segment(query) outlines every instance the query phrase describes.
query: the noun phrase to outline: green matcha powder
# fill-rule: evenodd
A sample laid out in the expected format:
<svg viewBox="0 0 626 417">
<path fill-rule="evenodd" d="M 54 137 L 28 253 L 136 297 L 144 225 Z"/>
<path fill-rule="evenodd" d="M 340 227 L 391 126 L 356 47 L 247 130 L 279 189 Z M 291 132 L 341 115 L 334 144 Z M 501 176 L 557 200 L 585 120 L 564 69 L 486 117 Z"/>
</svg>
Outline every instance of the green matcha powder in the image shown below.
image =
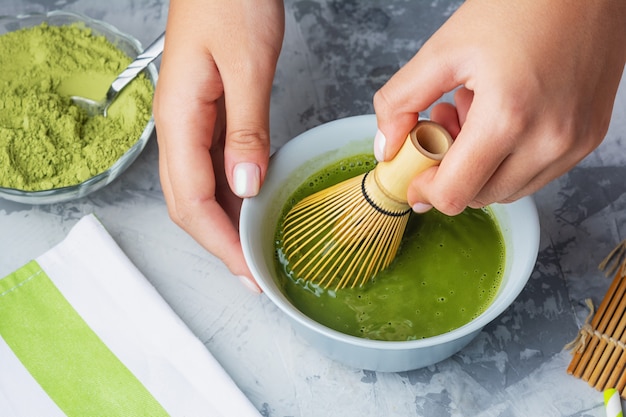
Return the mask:
<svg viewBox="0 0 626 417">
<path fill-rule="evenodd" d="M 102 98 L 114 79 L 132 60 L 102 36 L 95 36 L 90 29 L 75 25 L 55 27 L 45 24 L 12 32 L 0 36 L 0 141 L 0 187 L 34 191 L 75 185 L 108 169 L 138 140 L 151 116 L 152 84 L 143 74 L 127 87 L 108 110 L 108 117 L 90 117 L 70 100 L 70 95 L 80 95 L 95 99 Z"/>
</svg>

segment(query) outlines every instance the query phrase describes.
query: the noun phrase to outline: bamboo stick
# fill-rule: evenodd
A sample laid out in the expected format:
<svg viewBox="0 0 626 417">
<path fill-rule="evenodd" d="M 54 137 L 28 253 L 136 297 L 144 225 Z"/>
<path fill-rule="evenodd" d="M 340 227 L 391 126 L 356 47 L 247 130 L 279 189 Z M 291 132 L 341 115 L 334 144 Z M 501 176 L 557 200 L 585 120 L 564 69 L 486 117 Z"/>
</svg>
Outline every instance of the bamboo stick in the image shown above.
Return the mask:
<svg viewBox="0 0 626 417">
<path fill-rule="evenodd" d="M 609 275 L 615 272 L 613 280 L 598 309 L 597 313 L 593 316 L 593 305 L 590 306 L 590 323 L 586 322 L 579 332 L 578 338 L 572 343 L 576 349 L 573 353 L 573 357 L 566 372 L 586 381 L 600 392 L 610 388 L 615 388 L 622 398 L 626 398 L 626 261 L 626 240 L 623 240 L 603 261 L 598 267 Z"/>
<path fill-rule="evenodd" d="M 592 375 L 600 365 L 600 360 L 604 353 L 604 352 L 611 344 L 608 339 L 613 337 L 614 333 L 626 307 L 626 297 L 619 297 L 619 303 L 616 308 L 611 314 L 609 318 L 609 322 L 605 329 L 602 330 L 598 329 L 604 337 L 595 336 L 600 340 L 589 363 L 587 366 L 583 375 L 583 380 L 588 381 L 591 386 L 595 385 L 595 380 L 592 380 Z M 622 284 L 626 284 L 626 280 L 622 280 Z"/>
<path fill-rule="evenodd" d="M 591 321 L 591 327 L 594 329 L 598 328 L 600 322 L 605 313 L 612 298 L 612 295 L 615 294 L 617 288 L 620 282 L 617 276 L 612 282 L 606 294 Z M 567 374 L 573 374 L 578 366 L 584 353 L 586 350 L 575 351 L 573 357 L 567 370 Z"/>
<path fill-rule="evenodd" d="M 610 339 L 607 343 L 607 346 L 603 354 L 595 368 L 591 377 L 588 382 L 598 390 L 603 391 L 607 388 L 612 388 L 613 386 L 605 385 L 609 377 L 614 371 L 617 360 L 623 351 L 623 343 L 626 342 L 626 314 L 624 314 L 624 309 L 619 311 L 620 319 L 615 331 L 607 334 Z"/>
<path fill-rule="evenodd" d="M 592 329 L 604 333 L 618 305 L 626 292 L 626 280 L 619 279 L 616 284 L 617 286 L 617 291 L 612 291 L 613 283 L 604 298 L 598 311 L 594 317 L 591 324 Z M 578 378 L 582 378 L 585 371 L 593 355 L 599 341 L 597 337 L 591 337 L 585 348 L 581 358 L 572 373 Z"/>
<path fill-rule="evenodd" d="M 621 329 L 621 334 L 617 340 L 617 333 L 614 337 L 615 341 L 620 341 L 620 346 L 616 343 L 612 343 L 612 347 L 610 357 L 603 368 L 606 370 L 601 373 L 595 385 L 595 388 L 602 391 L 608 388 L 615 387 L 618 381 L 619 376 L 626 365 L 626 356 L 624 353 L 624 345 L 626 342 L 626 315 L 624 311 L 621 311 L 621 319 L 617 329 Z M 617 271 L 614 277 L 614 282 L 625 279 L 621 269 Z"/>
</svg>

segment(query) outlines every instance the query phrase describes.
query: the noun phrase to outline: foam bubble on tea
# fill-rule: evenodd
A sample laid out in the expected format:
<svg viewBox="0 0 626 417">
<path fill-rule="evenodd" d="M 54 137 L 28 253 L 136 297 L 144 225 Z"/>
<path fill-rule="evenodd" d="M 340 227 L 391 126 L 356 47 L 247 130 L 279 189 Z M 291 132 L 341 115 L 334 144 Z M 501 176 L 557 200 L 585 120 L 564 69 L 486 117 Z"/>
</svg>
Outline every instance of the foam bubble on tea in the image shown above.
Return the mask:
<svg viewBox="0 0 626 417">
<path fill-rule="evenodd" d="M 295 277 L 281 251 L 281 228 L 277 227 L 275 240 L 276 250 L 275 264 L 282 290 L 296 308 L 309 317 L 331 328 L 346 334 L 375 340 L 402 341 L 419 339 L 439 335 L 463 326 L 486 310 L 493 300 L 502 280 L 505 258 L 504 240 L 494 217 L 489 209 L 467 209 L 458 216 L 448 217 L 435 210 L 419 215 L 412 214 L 396 258 L 389 267 L 376 275 L 370 282 L 359 288 L 325 289 Z M 371 155 L 360 155 L 340 161 L 323 169 L 305 181 L 288 200 L 280 220 L 296 202 L 308 195 L 373 168 L 376 162 Z"/>
</svg>

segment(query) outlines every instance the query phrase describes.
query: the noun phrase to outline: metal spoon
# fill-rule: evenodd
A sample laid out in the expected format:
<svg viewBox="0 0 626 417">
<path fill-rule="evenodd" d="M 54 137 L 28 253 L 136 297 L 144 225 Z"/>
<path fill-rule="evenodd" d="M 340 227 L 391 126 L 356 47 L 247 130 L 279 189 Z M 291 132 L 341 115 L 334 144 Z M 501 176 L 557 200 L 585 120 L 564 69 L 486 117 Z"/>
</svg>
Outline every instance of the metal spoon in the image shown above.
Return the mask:
<svg viewBox="0 0 626 417">
<path fill-rule="evenodd" d="M 71 96 L 71 100 L 78 106 L 86 110 L 89 116 L 104 115 L 106 118 L 108 108 L 122 90 L 144 69 L 162 53 L 164 44 L 165 32 L 164 32 L 139 55 L 129 65 L 124 71 L 122 71 L 112 83 L 103 99 L 98 101 L 79 96 Z"/>
</svg>

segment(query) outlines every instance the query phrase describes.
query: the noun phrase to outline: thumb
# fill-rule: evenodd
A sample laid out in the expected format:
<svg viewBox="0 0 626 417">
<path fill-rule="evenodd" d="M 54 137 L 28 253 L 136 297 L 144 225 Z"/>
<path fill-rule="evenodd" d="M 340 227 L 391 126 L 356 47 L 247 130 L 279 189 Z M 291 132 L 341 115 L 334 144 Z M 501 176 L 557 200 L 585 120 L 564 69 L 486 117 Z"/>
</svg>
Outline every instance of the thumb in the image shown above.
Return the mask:
<svg viewBox="0 0 626 417">
<path fill-rule="evenodd" d="M 236 195 L 243 198 L 256 196 L 265 176 L 269 159 L 270 146 L 269 123 L 269 112 L 271 91 L 275 68 L 275 62 L 264 65 L 262 68 L 252 68 L 244 74 L 240 73 L 232 73 L 224 77 L 224 90 L 226 117 L 226 133 L 224 149 L 224 160 L 226 174 L 230 187 Z"/>
<path fill-rule="evenodd" d="M 419 113 L 427 109 L 445 93 L 452 90 L 457 86 L 449 65 L 443 65 L 441 54 L 431 53 L 427 43 L 410 61 L 388 80 L 386 84 L 377 91 L 374 97 L 374 105 L 378 126 L 378 131 L 375 138 L 374 150 L 377 160 L 383 161 L 392 159 L 403 144 L 409 131 L 414 127 L 418 120 Z"/>
</svg>

